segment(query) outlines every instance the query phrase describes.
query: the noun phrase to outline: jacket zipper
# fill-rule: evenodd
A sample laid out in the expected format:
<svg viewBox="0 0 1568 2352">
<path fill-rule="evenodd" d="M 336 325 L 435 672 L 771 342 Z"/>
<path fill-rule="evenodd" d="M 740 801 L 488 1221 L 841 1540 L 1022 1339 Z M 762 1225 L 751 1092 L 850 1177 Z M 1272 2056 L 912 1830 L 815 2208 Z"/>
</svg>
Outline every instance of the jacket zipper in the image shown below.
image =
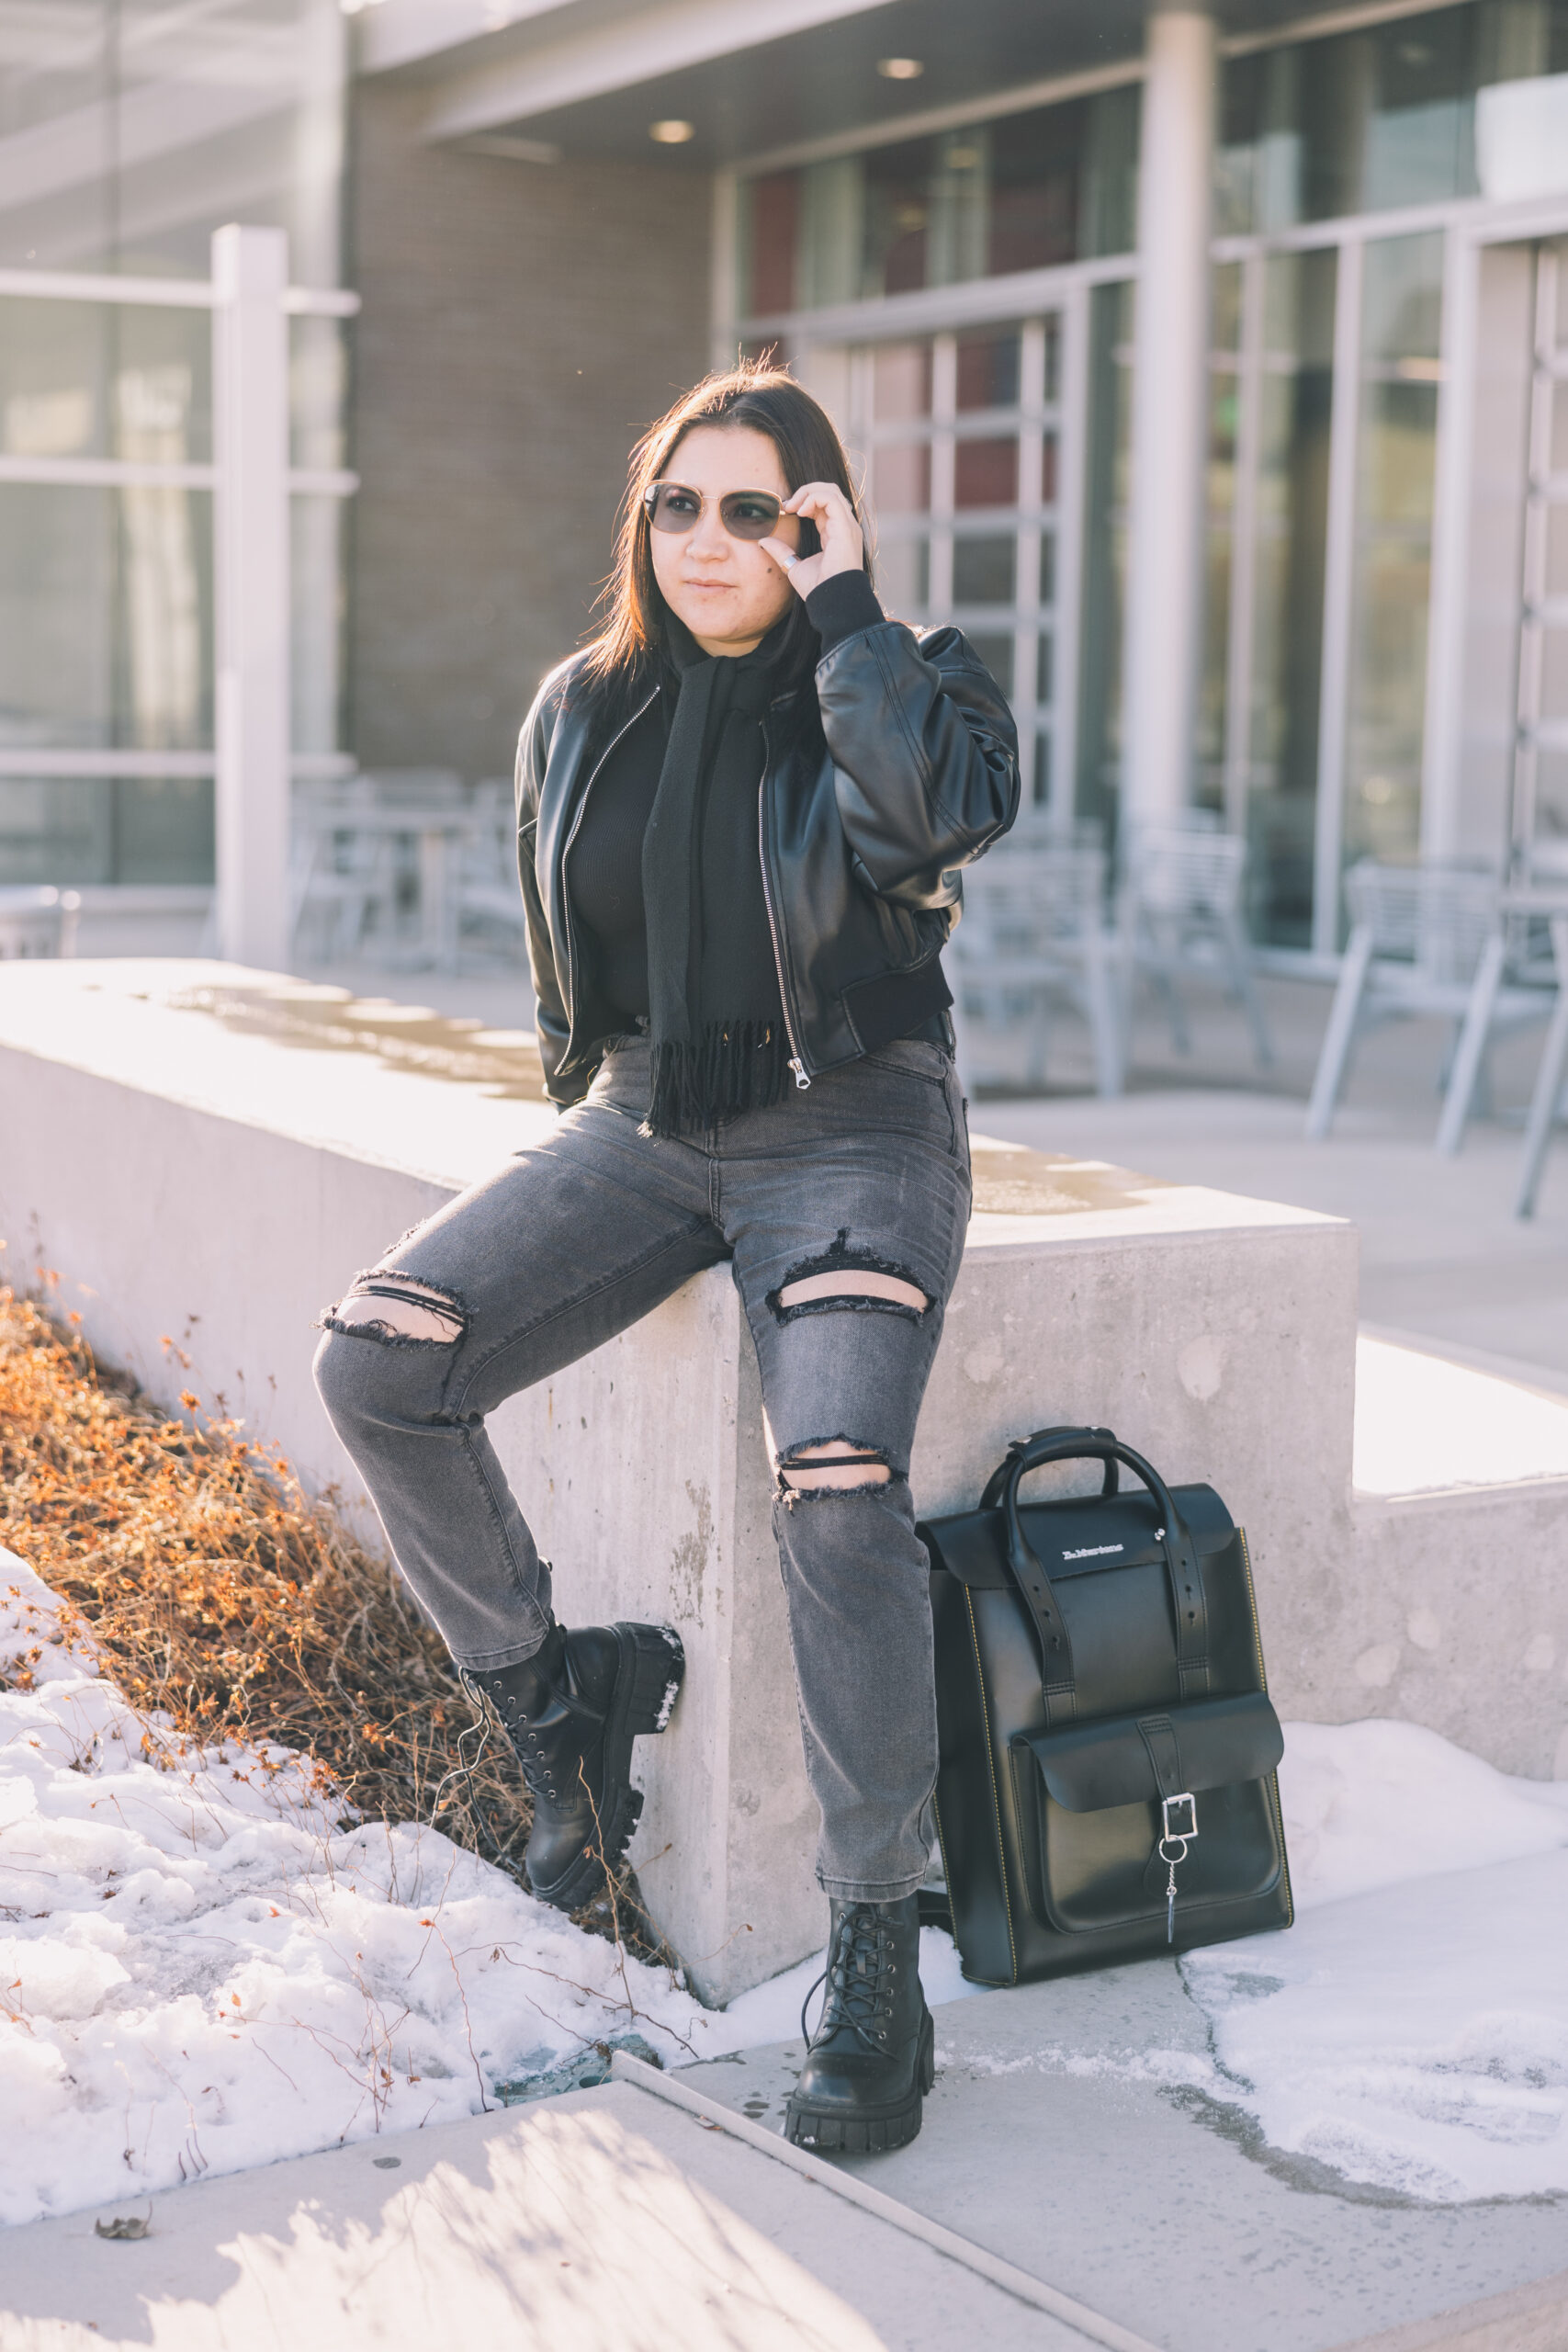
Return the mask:
<svg viewBox="0 0 1568 2352">
<path fill-rule="evenodd" d="M 813 1081 L 805 1068 L 801 1046 L 791 1012 L 789 991 L 780 944 L 780 932 L 771 882 L 766 837 L 765 800 L 771 757 L 771 742 L 765 716 L 762 724 L 764 745 L 764 768 L 759 789 L 759 852 L 764 901 L 767 913 L 787 1038 L 794 1051 L 788 1064 L 797 1091 L 808 1091 Z"/>
<path fill-rule="evenodd" d="M 657 698 L 657 690 L 629 717 L 604 751 L 585 784 L 561 853 L 561 887 L 567 960 L 567 972 L 570 1022 L 569 1029 L 569 1050 L 560 1066 L 562 1072 L 570 1072 L 574 1058 L 570 1050 L 574 1036 L 578 1006 L 577 974 L 570 895 L 567 878 L 567 860 L 581 826 L 593 786 L 615 750 Z"/>
</svg>

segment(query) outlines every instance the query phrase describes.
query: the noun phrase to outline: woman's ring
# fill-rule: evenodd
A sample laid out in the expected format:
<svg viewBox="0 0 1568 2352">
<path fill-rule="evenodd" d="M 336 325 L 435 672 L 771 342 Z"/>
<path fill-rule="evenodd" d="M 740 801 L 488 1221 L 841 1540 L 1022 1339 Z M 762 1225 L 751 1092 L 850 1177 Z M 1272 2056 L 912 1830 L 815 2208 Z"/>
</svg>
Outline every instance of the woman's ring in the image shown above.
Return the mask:
<svg viewBox="0 0 1568 2352">
<path fill-rule="evenodd" d="M 797 554 L 792 553 L 787 553 L 780 559 L 786 571 L 793 571 L 801 560 Z"/>
</svg>

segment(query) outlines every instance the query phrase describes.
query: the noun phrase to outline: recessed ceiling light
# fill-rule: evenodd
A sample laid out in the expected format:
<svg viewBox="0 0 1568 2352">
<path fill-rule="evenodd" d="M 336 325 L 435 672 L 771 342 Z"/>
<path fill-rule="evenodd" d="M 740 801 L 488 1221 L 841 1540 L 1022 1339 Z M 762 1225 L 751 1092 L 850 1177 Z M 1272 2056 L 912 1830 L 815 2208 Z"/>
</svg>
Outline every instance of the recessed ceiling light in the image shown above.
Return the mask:
<svg viewBox="0 0 1568 2352">
<path fill-rule="evenodd" d="M 876 70 L 883 77 L 896 81 L 908 81 L 919 78 L 924 73 L 923 61 L 907 57 L 888 57 L 878 61 Z"/>
<path fill-rule="evenodd" d="M 674 145 L 686 143 L 695 137 L 695 126 L 688 120 L 671 119 L 658 120 L 649 125 L 649 137 L 658 143 Z"/>
</svg>

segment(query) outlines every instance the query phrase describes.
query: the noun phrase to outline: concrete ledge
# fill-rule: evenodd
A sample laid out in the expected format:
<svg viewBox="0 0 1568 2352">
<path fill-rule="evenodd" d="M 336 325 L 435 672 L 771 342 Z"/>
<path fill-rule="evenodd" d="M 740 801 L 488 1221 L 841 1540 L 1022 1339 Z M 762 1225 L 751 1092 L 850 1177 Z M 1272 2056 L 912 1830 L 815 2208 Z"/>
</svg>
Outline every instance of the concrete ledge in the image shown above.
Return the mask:
<svg viewBox="0 0 1568 2352">
<path fill-rule="evenodd" d="M 1174 1478 L 1210 1478 L 1249 1530 L 1271 1680 L 1284 1713 L 1343 1721 L 1376 1711 L 1427 1721 L 1513 1770 L 1550 1771 L 1563 1716 L 1560 1679 L 1520 1679 L 1521 1651 L 1543 1626 L 1568 1654 L 1567 1533 L 1545 1488 L 1530 1490 L 1516 1544 L 1494 1511 L 1485 1609 L 1461 1607 L 1477 1570 L 1470 1528 L 1450 1551 L 1423 1505 L 1383 1510 L 1364 1546 L 1350 1494 L 1357 1269 L 1354 1230 L 1313 1213 L 977 1142 L 976 1212 L 911 1468 L 922 1510 L 967 1507 L 1012 1435 L 1055 1420 L 1112 1425 Z M 309 1385 L 314 1316 L 394 1238 L 551 1125 L 528 1041 L 219 964 L 74 963 L 0 970 L 0 1221 L 14 1280 L 48 1264 L 97 1347 L 170 1403 L 187 1386 L 280 1444 L 310 1486 L 359 1493 Z M 492 1434 L 574 1615 L 671 1613 L 682 1629 L 693 1669 L 671 1734 L 643 1747 L 649 1798 L 634 1856 L 656 1914 L 707 1996 L 721 2001 L 817 1947 L 822 1907 L 809 1871 L 815 1825 L 801 1761 L 754 1362 L 727 1270 L 702 1274 L 646 1322 L 492 1417 Z M 1422 1650 L 1407 1626 L 1440 1587 L 1454 1636 Z"/>
</svg>

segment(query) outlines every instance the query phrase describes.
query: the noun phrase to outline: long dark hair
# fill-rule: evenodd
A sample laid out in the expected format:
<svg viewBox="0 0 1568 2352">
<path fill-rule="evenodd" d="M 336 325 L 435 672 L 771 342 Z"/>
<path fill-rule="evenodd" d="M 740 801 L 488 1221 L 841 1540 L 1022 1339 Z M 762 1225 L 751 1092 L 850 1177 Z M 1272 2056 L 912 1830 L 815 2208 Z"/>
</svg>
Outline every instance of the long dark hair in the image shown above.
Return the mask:
<svg viewBox="0 0 1568 2352">
<path fill-rule="evenodd" d="M 602 596 L 605 624 L 591 643 L 581 676 L 592 684 L 630 684 L 664 649 L 666 607 L 655 580 L 644 493 L 666 476 L 682 438 L 697 426 L 761 430 L 774 443 L 784 480 L 792 492 L 809 481 L 829 481 L 841 490 L 864 527 L 842 442 L 834 424 L 818 401 L 784 369 L 764 361 L 741 361 L 735 368 L 707 376 L 646 432 L 631 452 L 626 492 L 618 526 L 615 567 Z M 794 599 L 784 658 L 802 660 L 815 640 L 798 597 Z M 802 552 L 815 551 L 814 527 L 802 524 Z M 867 579 L 873 577 L 869 545 L 863 557 Z"/>
</svg>

